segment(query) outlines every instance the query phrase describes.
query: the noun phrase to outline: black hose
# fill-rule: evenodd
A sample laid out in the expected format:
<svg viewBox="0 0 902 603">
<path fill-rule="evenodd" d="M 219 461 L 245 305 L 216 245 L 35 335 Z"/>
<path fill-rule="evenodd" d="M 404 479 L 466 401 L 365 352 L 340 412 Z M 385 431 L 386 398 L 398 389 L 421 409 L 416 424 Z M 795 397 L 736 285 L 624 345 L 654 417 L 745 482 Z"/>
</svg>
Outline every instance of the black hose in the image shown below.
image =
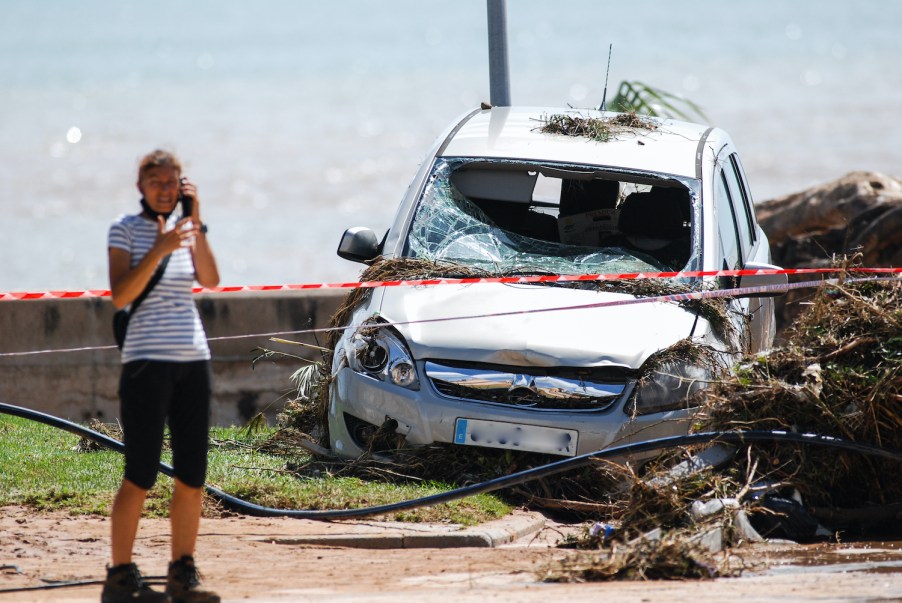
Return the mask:
<svg viewBox="0 0 902 603">
<path fill-rule="evenodd" d="M 70 588 L 82 586 L 101 585 L 105 583 L 105 580 L 81 580 L 77 581 L 55 581 L 45 584 L 29 586 L 9 588 L 0 589 L 0 593 L 9 593 L 35 591 L 56 589 L 63 588 Z"/>
<path fill-rule="evenodd" d="M 0 589 L 0 594 L 7 593 L 35 591 L 77 587 L 82 586 L 88 586 L 101 585 L 105 584 L 105 580 L 101 579 L 94 579 L 90 580 L 77 580 L 67 581 L 45 580 L 45 584 L 29 586 L 8 588 Z M 149 577 L 143 576 L 144 583 L 148 585 L 162 585 L 166 583 L 166 576 Z"/>
<path fill-rule="evenodd" d="M 266 507 L 237 498 L 209 485 L 205 485 L 205 491 L 228 507 L 249 515 L 265 517 L 285 517 L 322 520 L 365 517 L 392 513 L 424 506 L 435 505 L 520 484 L 585 466 L 598 459 L 682 446 L 696 445 L 717 442 L 739 444 L 754 442 L 786 442 L 836 448 L 873 456 L 902 461 L 902 453 L 867 444 L 854 442 L 830 436 L 779 431 L 761 431 L 754 430 L 708 432 L 666 437 L 630 444 L 611 447 L 558 461 L 487 481 L 416 499 L 365 508 L 329 510 L 297 510 Z M 0 402 L 0 412 L 44 423 L 73 433 L 120 452 L 124 451 L 124 445 L 118 441 L 81 425 L 40 412 Z M 161 462 L 160 471 L 169 476 L 173 476 L 173 467 Z"/>
<path fill-rule="evenodd" d="M 359 509 L 329 510 L 292 510 L 269 508 L 237 498 L 211 486 L 205 485 L 205 491 L 228 507 L 250 515 L 268 517 L 284 517 L 323 520 L 380 515 L 419 507 L 439 504 L 470 496 L 520 484 L 584 466 L 596 459 L 668 448 L 717 442 L 740 444 L 752 442 L 786 442 L 836 448 L 873 456 L 902 461 L 902 453 L 869 445 L 817 434 L 803 434 L 779 431 L 725 431 L 700 433 L 669 437 L 607 448 L 450 491 L 413 500 Z M 0 402 L 0 413 L 36 421 L 68 431 L 119 452 L 124 452 L 124 444 L 105 435 L 75 423 L 44 413 Z M 0 590 L 4 593 L 102 584 L 103 580 L 84 580 Z M 161 462 L 159 471 L 173 477 L 173 467 Z"/>
</svg>

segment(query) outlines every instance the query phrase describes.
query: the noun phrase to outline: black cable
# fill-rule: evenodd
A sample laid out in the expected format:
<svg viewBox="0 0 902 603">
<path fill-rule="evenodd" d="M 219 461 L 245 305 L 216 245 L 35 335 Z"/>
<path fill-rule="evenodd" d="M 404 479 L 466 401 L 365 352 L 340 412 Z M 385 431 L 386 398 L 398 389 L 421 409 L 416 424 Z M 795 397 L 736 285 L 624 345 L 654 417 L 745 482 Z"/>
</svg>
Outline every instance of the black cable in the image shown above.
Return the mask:
<svg viewBox="0 0 902 603">
<path fill-rule="evenodd" d="M 101 579 L 94 579 L 90 580 L 75 580 L 67 581 L 45 580 L 46 584 L 30 586 L 0 589 L 0 593 L 27 592 L 27 591 L 46 590 L 84 586 L 92 586 L 105 584 L 105 580 Z M 159 577 L 144 577 L 144 583 L 150 586 L 155 585 L 161 585 L 165 584 L 166 575 Z"/>
<path fill-rule="evenodd" d="M 228 507 L 252 516 L 271 517 L 285 517 L 322 520 L 367 517 L 444 503 L 474 495 L 493 491 L 564 472 L 587 465 L 598 459 L 676 447 L 718 442 L 740 444 L 755 442 L 786 442 L 836 448 L 873 456 L 902 461 L 902 453 L 867 444 L 854 442 L 830 436 L 779 431 L 718 431 L 666 437 L 642 442 L 611 447 L 558 461 L 479 483 L 416 499 L 366 508 L 329 510 L 297 510 L 266 507 L 240 499 L 209 485 L 205 485 L 205 491 Z M 0 412 L 40 422 L 69 431 L 120 452 L 124 451 L 124 445 L 116 440 L 78 424 L 40 412 L 0 402 Z M 159 471 L 173 477 L 173 467 L 161 462 Z"/>
<path fill-rule="evenodd" d="M 0 589 L 0 593 L 8 593 L 55 589 L 60 588 L 67 588 L 83 586 L 98 585 L 104 584 L 106 580 L 84 580 L 80 581 L 55 581 L 48 584 L 20 587 Z"/>
<path fill-rule="evenodd" d="M 336 510 L 289 510 L 266 507 L 237 498 L 211 486 L 205 486 L 205 491 L 231 508 L 250 515 L 266 517 L 285 517 L 322 520 L 380 515 L 419 507 L 439 504 L 524 483 L 587 465 L 597 459 L 675 447 L 718 442 L 740 444 L 755 442 L 785 442 L 836 448 L 898 461 L 902 461 L 902 452 L 895 451 L 833 437 L 814 434 L 803 434 L 780 431 L 720 431 L 665 437 L 638 443 L 616 446 L 566 459 L 480 483 L 417 499 L 367 508 Z M 36 421 L 71 432 L 119 452 L 124 452 L 124 445 L 115 439 L 75 423 L 44 413 L 0 402 L 0 413 Z M 1 593 L 102 584 L 102 580 L 86 580 L 0 590 Z M 159 471 L 173 477 L 173 467 L 161 462 Z"/>
</svg>

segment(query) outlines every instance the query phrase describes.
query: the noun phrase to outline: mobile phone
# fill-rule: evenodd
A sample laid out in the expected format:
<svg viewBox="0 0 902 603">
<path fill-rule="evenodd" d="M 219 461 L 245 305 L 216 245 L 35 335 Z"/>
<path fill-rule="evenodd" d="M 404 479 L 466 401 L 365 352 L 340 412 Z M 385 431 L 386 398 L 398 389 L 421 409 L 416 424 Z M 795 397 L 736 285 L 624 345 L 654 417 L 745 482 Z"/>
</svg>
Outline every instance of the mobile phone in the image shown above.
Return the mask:
<svg viewBox="0 0 902 603">
<path fill-rule="evenodd" d="M 190 217 L 193 212 L 193 199 L 184 195 L 180 191 L 178 199 L 182 209 L 182 217 Z"/>
<path fill-rule="evenodd" d="M 180 194 L 179 199 L 179 203 L 181 204 L 182 212 L 182 217 L 190 217 L 192 214 L 192 206 L 193 200 L 189 197 Z"/>
</svg>

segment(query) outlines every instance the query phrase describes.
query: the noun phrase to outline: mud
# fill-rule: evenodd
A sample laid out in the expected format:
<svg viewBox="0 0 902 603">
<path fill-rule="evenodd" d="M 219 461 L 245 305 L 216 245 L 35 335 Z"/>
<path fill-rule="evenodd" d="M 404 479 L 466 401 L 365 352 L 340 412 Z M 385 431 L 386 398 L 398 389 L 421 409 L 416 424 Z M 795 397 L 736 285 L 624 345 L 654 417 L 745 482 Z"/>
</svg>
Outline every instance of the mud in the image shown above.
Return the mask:
<svg viewBox="0 0 902 603">
<path fill-rule="evenodd" d="M 202 520 L 197 558 L 206 585 L 222 594 L 224 601 L 280 602 L 295 601 L 380 601 L 414 600 L 422 602 L 516 601 L 545 603 L 549 600 L 670 603 L 803 601 L 810 602 L 902 600 L 902 543 L 883 542 L 801 546 L 784 542 L 733 549 L 730 554 L 747 569 L 742 577 L 699 581 L 685 581 L 543 584 L 535 576 L 547 562 L 578 553 L 553 547 L 568 526 L 553 526 L 536 537 L 498 548 L 415 549 L 375 550 L 307 545 L 283 545 L 295 535 L 308 529 L 301 520 L 240 517 Z M 92 580 L 101 579 L 108 556 L 108 519 L 101 517 L 73 517 L 60 513 L 35 514 L 20 507 L 4 507 L 0 513 L 0 590 L 43 584 L 42 580 Z M 162 576 L 168 556 L 168 522 L 157 519 L 144 519 L 134 555 L 146 575 Z M 97 584 L 70 588 L 0 594 L 1 601 L 97 602 L 101 588 Z"/>
</svg>

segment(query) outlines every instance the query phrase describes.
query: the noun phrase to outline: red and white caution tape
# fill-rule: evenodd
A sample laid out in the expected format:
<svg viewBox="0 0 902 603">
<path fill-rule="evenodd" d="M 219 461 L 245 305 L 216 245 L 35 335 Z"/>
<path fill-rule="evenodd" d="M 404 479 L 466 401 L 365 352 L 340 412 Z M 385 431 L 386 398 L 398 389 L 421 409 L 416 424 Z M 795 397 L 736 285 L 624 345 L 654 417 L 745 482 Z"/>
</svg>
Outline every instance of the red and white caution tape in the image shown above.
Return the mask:
<svg viewBox="0 0 902 603">
<path fill-rule="evenodd" d="M 626 273 L 602 274 L 520 276 L 495 277 L 448 278 L 404 280 L 274 285 L 231 286 L 211 288 L 195 288 L 193 293 L 223 293 L 366 288 L 412 286 L 425 286 L 493 283 L 514 284 L 593 281 L 718 277 L 735 277 L 763 275 L 804 275 L 837 273 L 845 270 L 838 268 L 797 268 L 793 269 L 758 270 L 736 270 Z M 80 291 L 6 292 L 0 292 L 0 301 L 106 297 L 110 296 L 110 290 L 84 290 Z M 902 275 L 902 268 L 856 268 L 849 271 L 854 274 Z"/>
<path fill-rule="evenodd" d="M 376 323 L 367 323 L 367 327 L 398 326 L 459 320 L 477 319 L 525 314 L 589 309 L 651 303 L 662 303 L 756 295 L 783 293 L 796 289 L 807 288 L 838 284 L 839 278 L 822 280 L 772 285 L 694 291 L 646 297 L 631 297 L 587 304 L 520 310 L 474 315 L 446 317 L 380 324 Z M 896 277 L 879 277 L 857 278 L 845 279 L 845 283 L 888 281 L 896 280 Z M 341 327 L 303 331 L 306 333 L 328 331 L 352 327 Z"/>
<path fill-rule="evenodd" d="M 771 285 L 722 289 L 711 289 L 644 297 L 635 297 L 584 304 L 554 307 L 525 309 L 483 314 L 441 317 L 402 322 L 368 323 L 367 327 L 390 327 L 429 323 L 489 318 L 547 312 L 568 311 L 650 303 L 662 303 L 742 296 L 785 293 L 791 290 L 837 284 L 839 279 L 830 279 Z M 208 338 L 208 341 L 217 341 L 324 333 L 333 331 L 359 328 L 359 324 L 337 327 L 332 327 L 227 336 Z M 23 352 L 0 353 L 0 357 L 112 349 L 116 346 L 96 346 L 77 348 L 40 350 Z M 845 283 L 898 281 L 898 276 L 878 276 L 844 279 Z M 898 274 L 900 269 L 870 269 L 885 273 Z M 763 272 L 778 273 L 783 271 L 747 271 L 756 274 Z M 729 273 L 743 271 L 723 271 L 725 276 Z"/>
</svg>

